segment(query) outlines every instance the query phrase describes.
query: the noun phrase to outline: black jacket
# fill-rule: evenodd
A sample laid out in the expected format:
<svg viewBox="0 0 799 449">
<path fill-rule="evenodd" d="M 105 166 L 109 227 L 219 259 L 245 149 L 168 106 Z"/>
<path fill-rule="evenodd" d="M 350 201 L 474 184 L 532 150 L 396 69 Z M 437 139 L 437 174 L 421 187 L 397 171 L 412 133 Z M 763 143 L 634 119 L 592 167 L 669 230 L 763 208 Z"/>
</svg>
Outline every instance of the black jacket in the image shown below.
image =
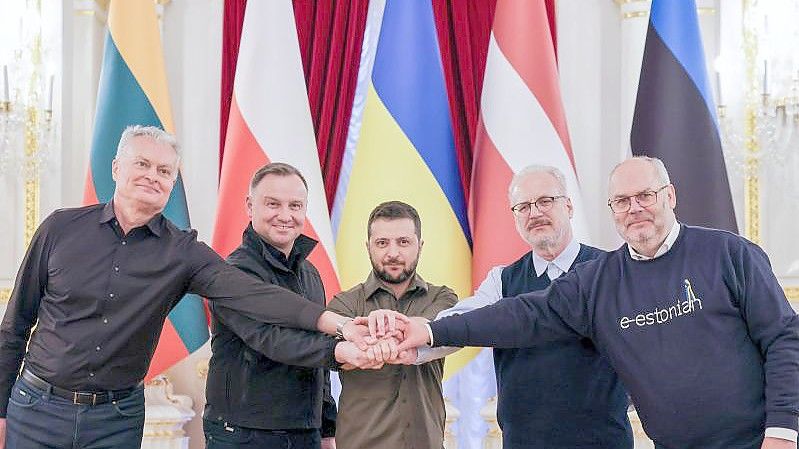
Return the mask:
<svg viewBox="0 0 799 449">
<path fill-rule="evenodd" d="M 329 369 L 337 367 L 334 356 L 335 340 L 322 334 L 264 324 L 228 309 L 212 305 L 212 351 L 206 388 L 207 403 L 204 415 L 206 419 L 218 420 L 241 427 L 276 430 L 321 428 L 323 438 L 335 435 L 336 406 L 330 394 Z M 324 288 L 318 270 L 305 259 L 318 242 L 303 235 L 296 240 L 288 261 L 273 247 L 262 240 L 250 225 L 244 232 L 242 244 L 227 258 L 227 262 L 266 282 L 284 287 L 320 304 L 325 304 Z"/>
</svg>

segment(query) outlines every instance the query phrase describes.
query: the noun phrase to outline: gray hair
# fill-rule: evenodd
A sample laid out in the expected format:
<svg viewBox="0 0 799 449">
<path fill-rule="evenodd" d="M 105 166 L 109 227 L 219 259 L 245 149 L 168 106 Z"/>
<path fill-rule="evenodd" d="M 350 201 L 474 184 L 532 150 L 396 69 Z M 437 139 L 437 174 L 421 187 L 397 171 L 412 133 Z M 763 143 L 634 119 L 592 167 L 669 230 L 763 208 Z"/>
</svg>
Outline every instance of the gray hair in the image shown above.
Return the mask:
<svg viewBox="0 0 799 449">
<path fill-rule="evenodd" d="M 559 193 L 568 197 L 566 179 L 563 173 L 557 167 L 545 165 L 533 164 L 524 168 L 514 175 L 508 187 L 508 196 L 511 197 L 514 190 L 523 179 L 530 175 L 544 173 L 551 175 L 558 182 Z"/>
<path fill-rule="evenodd" d="M 125 154 L 129 146 L 130 142 L 133 138 L 142 136 L 152 138 L 156 143 L 169 145 L 175 152 L 177 156 L 177 165 L 179 165 L 181 157 L 179 145 L 175 136 L 155 126 L 133 125 L 129 125 L 123 132 L 120 138 L 115 158 L 119 158 L 123 154 Z"/>
<path fill-rule="evenodd" d="M 642 155 L 637 156 L 633 156 L 617 164 L 610 173 L 610 177 L 612 177 L 616 170 L 625 162 L 631 160 L 641 160 L 649 163 L 655 170 L 658 179 L 662 185 L 672 184 L 667 170 L 662 160 L 656 157 L 653 157 Z"/>
</svg>

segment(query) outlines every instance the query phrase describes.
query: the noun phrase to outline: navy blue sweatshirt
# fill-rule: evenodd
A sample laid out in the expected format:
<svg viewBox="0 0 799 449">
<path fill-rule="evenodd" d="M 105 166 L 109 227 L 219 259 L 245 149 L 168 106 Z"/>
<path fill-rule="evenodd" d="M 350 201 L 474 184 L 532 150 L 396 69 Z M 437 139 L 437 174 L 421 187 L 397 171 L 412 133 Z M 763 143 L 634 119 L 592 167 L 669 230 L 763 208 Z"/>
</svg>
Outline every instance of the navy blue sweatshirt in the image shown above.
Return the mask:
<svg viewBox="0 0 799 449">
<path fill-rule="evenodd" d="M 493 349 L 498 393 L 497 415 L 503 438 L 503 447 L 507 449 L 535 449 L 540 448 L 563 449 L 629 449 L 633 447 L 632 433 L 627 416 L 627 396 L 616 374 L 588 338 L 575 339 L 530 348 Z M 501 271 L 502 295 L 506 297 L 544 289 L 551 284 L 548 274 L 536 275 L 531 251 Z M 580 250 L 571 266 L 599 257 L 604 251 L 580 244 Z"/>
<path fill-rule="evenodd" d="M 541 343 L 588 336 L 615 368 L 632 397 L 646 432 L 662 449 L 759 449 L 766 427 L 797 429 L 799 410 L 799 323 L 772 271 L 766 254 L 756 245 L 732 233 L 683 225 L 673 248 L 659 258 L 643 261 L 632 260 L 627 246 L 577 266 L 545 290 L 522 295 L 458 316 L 444 318 L 431 324 L 435 345 L 460 346 L 528 347 Z"/>
</svg>

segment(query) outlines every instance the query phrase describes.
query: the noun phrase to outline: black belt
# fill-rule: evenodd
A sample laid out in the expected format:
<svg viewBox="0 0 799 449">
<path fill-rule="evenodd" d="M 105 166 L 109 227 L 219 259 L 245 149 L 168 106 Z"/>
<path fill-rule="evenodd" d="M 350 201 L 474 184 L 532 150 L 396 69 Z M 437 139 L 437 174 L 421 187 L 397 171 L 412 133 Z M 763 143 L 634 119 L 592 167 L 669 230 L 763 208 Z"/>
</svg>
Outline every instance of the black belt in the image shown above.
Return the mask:
<svg viewBox="0 0 799 449">
<path fill-rule="evenodd" d="M 55 386 L 34 374 L 27 369 L 23 369 L 21 375 L 24 380 L 32 386 L 38 389 L 49 392 L 54 395 L 70 401 L 74 404 L 93 405 L 98 405 L 122 399 L 128 396 L 136 390 L 136 387 L 132 388 L 111 391 L 89 392 L 73 391 Z"/>
</svg>

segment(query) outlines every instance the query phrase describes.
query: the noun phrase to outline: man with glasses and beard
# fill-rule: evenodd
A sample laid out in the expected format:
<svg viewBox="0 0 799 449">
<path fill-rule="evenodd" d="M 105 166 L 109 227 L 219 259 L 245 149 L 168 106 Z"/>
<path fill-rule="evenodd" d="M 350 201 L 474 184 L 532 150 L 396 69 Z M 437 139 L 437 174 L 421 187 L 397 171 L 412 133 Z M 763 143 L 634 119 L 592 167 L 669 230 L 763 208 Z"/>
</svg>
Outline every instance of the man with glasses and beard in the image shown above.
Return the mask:
<svg viewBox="0 0 799 449">
<path fill-rule="evenodd" d="M 577 448 L 628 449 L 633 447 L 632 431 L 627 416 L 627 396 L 616 374 L 588 338 L 575 339 L 527 348 L 496 348 L 493 353 L 498 395 L 497 414 L 505 449 L 541 448 L 566 449 Z M 553 166 L 532 165 L 523 169 L 513 177 L 508 190 L 509 205 L 519 234 L 530 246 L 531 250 L 509 265 L 493 267 L 472 298 L 463 299 L 454 307 L 439 314 L 438 318 L 464 313 L 497 302 L 502 298 L 544 289 L 578 264 L 599 257 L 604 251 L 580 243 L 574 238 L 571 223 L 573 209 L 563 173 Z M 419 348 L 416 363 L 423 363 L 452 354 L 459 347 Z"/>
<path fill-rule="evenodd" d="M 336 431 L 336 440 L 339 447 L 350 449 L 438 448 L 442 447 L 445 415 L 442 391 L 443 359 L 420 365 L 387 364 L 378 370 L 354 370 L 339 373 L 342 385 Z M 436 286 L 426 282 L 415 272 L 423 244 L 419 214 L 412 206 L 398 201 L 389 201 L 379 205 L 371 212 L 367 225 L 367 248 L 373 269 L 365 282 L 335 296 L 327 309 L 349 317 L 365 316 L 377 309 L 388 309 L 410 316 L 420 316 L 431 320 L 440 312 L 453 306 L 457 300 L 455 293 L 445 286 Z"/>
</svg>

